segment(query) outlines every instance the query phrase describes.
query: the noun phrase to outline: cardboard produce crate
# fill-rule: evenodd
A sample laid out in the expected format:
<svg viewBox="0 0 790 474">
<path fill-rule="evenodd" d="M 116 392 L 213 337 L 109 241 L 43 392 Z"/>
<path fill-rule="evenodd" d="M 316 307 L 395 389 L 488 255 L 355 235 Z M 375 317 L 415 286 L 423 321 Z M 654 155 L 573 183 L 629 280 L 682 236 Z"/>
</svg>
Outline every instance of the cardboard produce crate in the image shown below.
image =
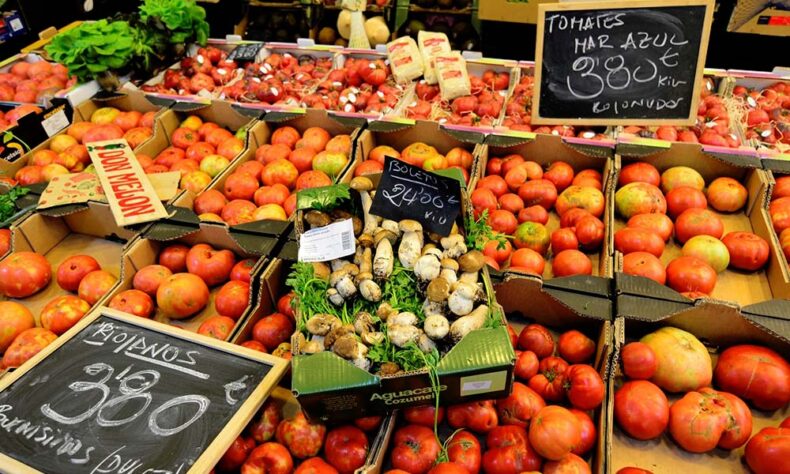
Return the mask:
<svg viewBox="0 0 790 474">
<path fill-rule="evenodd" d="M 481 179 L 486 176 L 486 167 L 490 158 L 507 156 L 513 154 L 521 155 L 526 161 L 534 161 L 541 165 L 544 169 L 554 162 L 559 161 L 567 163 L 573 167 L 575 174 L 584 169 L 593 169 L 601 173 L 605 203 L 604 212 L 600 219 L 604 224 L 604 236 L 601 250 L 588 255 L 592 262 L 593 275 L 611 278 L 613 265 L 612 260 L 612 237 L 613 193 L 615 182 L 613 152 L 614 143 L 609 141 L 602 142 L 575 138 L 562 138 L 558 136 L 544 134 L 524 133 L 522 137 L 495 135 L 488 136 L 485 144 L 477 150 L 472 181 L 469 188 L 472 194 Z M 559 228 L 560 222 L 558 214 L 552 208 L 546 227 L 550 233 Z M 541 279 L 546 280 L 554 278 L 550 258 L 546 258 L 546 265 Z M 524 276 L 524 273 L 509 270 L 503 265 L 502 271 Z"/>
<path fill-rule="evenodd" d="M 591 276 L 552 280 L 541 282 L 536 279 L 508 274 L 501 282 L 496 282 L 494 286 L 497 294 L 497 300 L 504 310 L 509 323 L 518 335 L 527 324 L 536 323 L 546 326 L 552 333 L 555 339 L 563 332 L 574 329 L 579 331 L 596 342 L 596 352 L 592 365 L 605 382 L 610 371 L 610 360 L 614 351 L 613 342 L 613 316 L 614 306 L 611 300 L 611 281 L 607 278 Z M 595 474 L 605 473 L 606 456 L 606 395 L 603 404 L 592 412 L 591 417 L 597 428 L 597 438 L 594 448 L 586 458 Z"/>
<path fill-rule="evenodd" d="M 617 174 L 627 164 L 640 161 L 652 164 L 661 172 L 673 166 L 688 166 L 698 171 L 709 185 L 716 177 L 731 177 L 739 181 L 747 188 L 749 195 L 746 205 L 742 210 L 734 213 L 717 213 L 724 225 L 724 235 L 733 231 L 746 231 L 753 232 L 767 241 L 772 242 L 772 232 L 767 212 L 768 199 L 772 183 L 770 176 L 760 169 L 760 163 L 752 152 L 721 150 L 717 153 L 704 151 L 696 144 L 674 143 L 666 148 L 635 147 L 619 145 L 616 160 Z M 740 305 L 747 305 L 776 298 L 790 297 L 790 288 L 782 275 L 788 271 L 775 250 L 764 269 L 751 273 L 731 269 L 727 269 L 718 274 L 716 285 L 710 298 Z M 660 261 L 665 265 L 675 258 L 681 256 L 681 246 L 673 240 L 668 241 Z M 625 220 L 615 215 L 614 232 L 625 227 Z M 622 271 L 622 255 L 615 251 L 615 271 Z M 645 285 L 660 287 L 658 283 L 649 280 Z M 667 287 L 660 289 L 678 294 Z"/>
<path fill-rule="evenodd" d="M 777 120 L 778 116 L 773 116 L 769 113 L 770 123 L 775 126 L 769 130 L 758 129 L 754 126 L 750 127 L 747 122 L 748 112 L 758 106 L 757 99 L 747 96 L 742 102 L 733 104 L 735 109 L 744 108 L 736 112 L 736 116 L 740 116 L 742 121 L 737 124 L 743 131 L 747 144 L 758 149 L 767 156 L 782 159 L 782 154 L 790 152 L 790 140 L 783 137 L 790 137 L 790 125 Z M 777 68 L 772 72 L 733 70 L 728 71 L 733 84 L 733 89 L 744 87 L 751 91 L 760 91 L 774 84 L 780 83 L 790 87 L 790 71 Z M 775 113 L 779 113 L 782 109 L 778 108 Z M 749 133 L 752 129 L 756 133 Z"/>
<path fill-rule="evenodd" d="M 787 301 L 776 300 L 739 308 L 700 300 L 696 304 L 657 292 L 628 276 L 618 276 L 617 313 L 614 341 L 617 355 L 624 344 L 634 341 L 662 327 L 671 326 L 690 332 L 700 339 L 710 353 L 714 366 L 720 353 L 728 347 L 739 344 L 756 344 L 773 349 L 786 359 L 790 358 L 790 308 Z M 660 438 L 648 441 L 634 440 L 623 432 L 613 419 L 614 393 L 622 385 L 624 378 L 618 357 L 613 357 L 613 375 L 609 380 L 609 395 L 607 411 L 607 472 L 612 473 L 626 466 L 640 467 L 656 474 L 668 474 L 687 471 L 701 474 L 749 471 L 742 459 L 744 447 L 729 451 L 718 449 L 702 454 L 692 454 L 679 447 L 666 431 Z M 757 410 L 750 406 L 753 421 L 752 436 L 767 426 L 776 426 L 790 414 L 790 407 L 770 412 Z M 670 404 L 681 397 L 676 395 L 668 396 Z M 739 292 L 748 292 L 748 287 L 742 287 Z"/>
<path fill-rule="evenodd" d="M 247 307 L 242 315 L 236 320 L 236 324 L 228 336 L 228 341 L 234 341 L 233 334 L 245 324 L 247 319 L 257 305 L 260 286 L 260 277 L 264 271 L 269 261 L 266 256 L 256 256 L 248 253 L 231 241 L 223 240 L 227 237 L 209 228 L 183 238 L 165 241 L 152 240 L 149 234 L 144 232 L 137 238 L 128 244 L 123 253 L 123 270 L 119 284 L 110 294 L 109 299 L 122 291 L 134 288 L 132 284 L 135 274 L 143 267 L 158 263 L 158 255 L 166 247 L 173 244 L 182 244 L 190 247 L 200 243 L 207 243 L 217 250 L 226 249 L 230 250 L 236 255 L 236 262 L 247 257 L 257 261 L 251 272 L 250 295 Z M 152 319 L 194 332 L 209 318 L 217 314 L 215 307 L 215 297 L 224 283 L 210 288 L 209 300 L 207 305 L 204 309 L 192 316 L 178 320 L 169 318 L 156 308 Z"/>
</svg>

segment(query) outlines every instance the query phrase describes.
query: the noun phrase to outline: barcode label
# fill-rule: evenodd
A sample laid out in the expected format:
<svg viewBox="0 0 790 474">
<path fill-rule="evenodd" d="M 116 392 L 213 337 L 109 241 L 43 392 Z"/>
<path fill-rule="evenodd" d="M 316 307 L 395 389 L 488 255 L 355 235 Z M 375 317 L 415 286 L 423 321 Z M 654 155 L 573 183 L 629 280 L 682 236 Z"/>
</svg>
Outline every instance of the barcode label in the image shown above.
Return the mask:
<svg viewBox="0 0 790 474">
<path fill-rule="evenodd" d="M 350 255 L 355 253 L 355 241 L 353 229 L 353 224 L 351 219 L 347 219 L 319 228 L 310 230 L 304 233 L 300 238 L 300 242 L 298 256 L 298 261 L 309 262 L 324 262 Z"/>
</svg>

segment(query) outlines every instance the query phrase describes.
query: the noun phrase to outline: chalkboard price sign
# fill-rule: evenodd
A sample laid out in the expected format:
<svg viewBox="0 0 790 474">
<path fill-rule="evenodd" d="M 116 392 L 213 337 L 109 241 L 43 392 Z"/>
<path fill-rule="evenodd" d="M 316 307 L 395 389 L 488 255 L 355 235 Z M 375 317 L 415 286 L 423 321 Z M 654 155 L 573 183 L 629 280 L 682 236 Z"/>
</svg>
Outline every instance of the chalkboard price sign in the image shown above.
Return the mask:
<svg viewBox="0 0 790 474">
<path fill-rule="evenodd" d="M 681 0 L 542 4 L 539 9 L 532 122 L 538 124 L 548 123 L 618 125 L 634 124 L 651 125 L 665 124 L 690 125 L 695 122 L 712 15 L 713 0 Z"/>
<path fill-rule="evenodd" d="M 170 473 L 207 472 L 222 455 L 284 373 L 286 365 L 275 358 L 245 350 L 150 321 L 103 308 L 87 318 L 24 366 L 0 381 L 0 470 L 11 472 L 94 473 L 149 472 Z"/>
<path fill-rule="evenodd" d="M 239 62 L 243 62 L 254 61 L 263 46 L 263 43 L 251 43 L 247 44 L 242 44 L 233 49 L 228 56 L 228 60 Z"/>
<path fill-rule="evenodd" d="M 370 212 L 381 217 L 395 220 L 412 219 L 421 223 L 426 231 L 448 236 L 461 209 L 460 192 L 460 182 L 456 179 L 435 174 L 391 157 L 386 157 L 383 173 L 377 188 Z"/>
</svg>

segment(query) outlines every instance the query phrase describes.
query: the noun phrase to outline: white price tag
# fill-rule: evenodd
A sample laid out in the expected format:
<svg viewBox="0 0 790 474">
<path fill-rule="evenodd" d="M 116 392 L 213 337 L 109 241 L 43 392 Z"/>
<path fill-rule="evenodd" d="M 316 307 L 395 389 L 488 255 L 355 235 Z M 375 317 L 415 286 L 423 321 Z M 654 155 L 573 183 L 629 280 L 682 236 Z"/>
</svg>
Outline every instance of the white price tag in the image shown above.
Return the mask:
<svg viewBox="0 0 790 474">
<path fill-rule="evenodd" d="M 324 262 L 350 255 L 355 253 L 355 239 L 353 231 L 353 224 L 351 219 L 347 219 L 319 228 L 310 230 L 306 232 L 301 236 L 298 254 L 298 260 L 304 262 Z"/>
<path fill-rule="evenodd" d="M 23 29 L 23 25 L 21 20 L 18 18 L 16 18 L 10 21 L 11 30 L 15 32 L 20 30 Z"/>
<path fill-rule="evenodd" d="M 51 137 L 59 132 L 65 128 L 69 126 L 69 121 L 66 115 L 65 110 L 61 109 L 61 110 L 52 115 L 46 119 L 42 121 L 42 126 L 49 137 Z"/>
</svg>

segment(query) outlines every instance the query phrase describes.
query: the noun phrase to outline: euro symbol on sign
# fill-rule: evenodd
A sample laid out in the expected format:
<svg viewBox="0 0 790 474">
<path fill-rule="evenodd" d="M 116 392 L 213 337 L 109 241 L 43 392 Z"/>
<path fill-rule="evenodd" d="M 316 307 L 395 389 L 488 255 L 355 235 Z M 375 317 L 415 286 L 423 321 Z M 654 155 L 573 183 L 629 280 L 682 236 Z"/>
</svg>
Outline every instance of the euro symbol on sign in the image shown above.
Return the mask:
<svg viewBox="0 0 790 474">
<path fill-rule="evenodd" d="M 248 386 L 244 383 L 250 376 L 246 375 L 241 378 L 235 381 L 224 384 L 226 401 L 230 405 L 234 405 L 239 401 L 232 396 L 233 392 L 243 390 Z"/>
</svg>

